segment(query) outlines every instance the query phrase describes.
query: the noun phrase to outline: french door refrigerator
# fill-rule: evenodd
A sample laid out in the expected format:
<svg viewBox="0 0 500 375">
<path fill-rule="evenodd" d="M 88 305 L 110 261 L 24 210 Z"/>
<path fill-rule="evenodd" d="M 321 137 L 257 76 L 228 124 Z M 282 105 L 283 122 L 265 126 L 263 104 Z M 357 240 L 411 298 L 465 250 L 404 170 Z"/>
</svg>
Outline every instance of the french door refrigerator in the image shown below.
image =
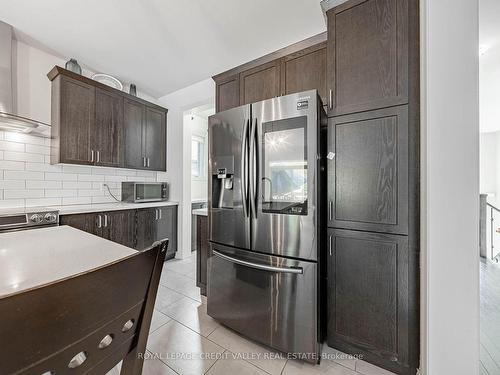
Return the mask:
<svg viewBox="0 0 500 375">
<path fill-rule="evenodd" d="M 325 124 L 326 116 L 316 89 L 267 100 L 217 113 L 209 118 L 209 221 L 210 253 L 208 263 L 207 309 L 209 315 L 225 325 L 252 339 L 284 352 L 299 354 L 300 358 L 313 362 L 317 361 L 320 348 L 319 327 L 319 282 L 318 253 L 321 225 L 321 207 L 318 187 L 323 174 L 321 163 L 322 150 L 321 131 Z"/>
</svg>

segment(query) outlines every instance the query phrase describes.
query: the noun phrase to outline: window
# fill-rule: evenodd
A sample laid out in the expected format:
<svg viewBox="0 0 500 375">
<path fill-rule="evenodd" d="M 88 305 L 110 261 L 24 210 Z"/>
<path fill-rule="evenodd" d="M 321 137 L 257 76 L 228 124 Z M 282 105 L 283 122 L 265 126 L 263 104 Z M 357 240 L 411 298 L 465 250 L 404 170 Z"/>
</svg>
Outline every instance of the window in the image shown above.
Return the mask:
<svg viewBox="0 0 500 375">
<path fill-rule="evenodd" d="M 193 136 L 191 143 L 191 161 L 192 177 L 196 177 L 200 178 L 205 177 L 205 164 L 204 160 L 205 148 L 205 142 L 204 138 L 197 136 Z"/>
</svg>

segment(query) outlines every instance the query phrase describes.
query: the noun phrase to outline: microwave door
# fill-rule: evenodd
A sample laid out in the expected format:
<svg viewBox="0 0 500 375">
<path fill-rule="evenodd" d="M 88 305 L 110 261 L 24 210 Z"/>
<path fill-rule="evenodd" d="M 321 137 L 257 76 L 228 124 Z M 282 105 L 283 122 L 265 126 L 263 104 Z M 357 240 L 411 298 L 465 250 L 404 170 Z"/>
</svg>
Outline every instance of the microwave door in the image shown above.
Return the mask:
<svg viewBox="0 0 500 375">
<path fill-rule="evenodd" d="M 248 136 L 250 124 L 250 107 L 248 105 L 217 113 L 209 118 L 209 194 L 208 198 L 209 224 L 209 233 L 211 241 L 226 245 L 250 249 L 250 222 L 248 208 Z"/>
<path fill-rule="evenodd" d="M 303 93 L 294 94 L 260 102 L 252 105 L 253 125 L 251 131 L 251 164 L 252 232 L 252 249 L 262 253 L 311 260 L 317 260 L 316 238 L 316 184 L 317 139 L 319 128 L 317 121 L 317 99 L 315 90 Z"/>
</svg>

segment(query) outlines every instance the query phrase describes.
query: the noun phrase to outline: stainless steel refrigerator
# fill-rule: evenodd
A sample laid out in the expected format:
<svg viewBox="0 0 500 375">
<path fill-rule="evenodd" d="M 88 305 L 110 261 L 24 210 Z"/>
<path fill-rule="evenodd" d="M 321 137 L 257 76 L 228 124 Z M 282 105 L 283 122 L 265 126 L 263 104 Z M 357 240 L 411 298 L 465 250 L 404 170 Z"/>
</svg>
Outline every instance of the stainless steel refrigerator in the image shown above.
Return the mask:
<svg viewBox="0 0 500 375">
<path fill-rule="evenodd" d="M 207 292 L 208 314 L 225 325 L 252 339 L 284 352 L 301 354 L 303 359 L 314 362 L 320 350 L 319 321 L 319 256 L 321 211 L 319 185 L 324 172 L 321 166 L 322 153 L 321 129 L 325 127 L 326 116 L 316 89 L 271 99 L 217 113 L 209 118 L 209 221 L 210 253 L 208 263 L 208 285 Z"/>
</svg>

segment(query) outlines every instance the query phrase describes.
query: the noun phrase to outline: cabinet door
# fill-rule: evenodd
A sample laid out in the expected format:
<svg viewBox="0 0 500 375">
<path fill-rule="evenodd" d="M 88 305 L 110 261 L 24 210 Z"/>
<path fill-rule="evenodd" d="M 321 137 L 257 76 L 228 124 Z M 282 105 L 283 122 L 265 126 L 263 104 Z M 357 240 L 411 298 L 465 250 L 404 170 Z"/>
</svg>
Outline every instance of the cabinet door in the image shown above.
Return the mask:
<svg viewBox="0 0 500 375">
<path fill-rule="evenodd" d="M 115 93 L 103 89 L 95 88 L 95 122 L 92 130 L 93 146 L 92 148 L 96 150 L 96 165 L 115 167 L 120 166 L 122 162 L 123 126 L 123 97 Z"/>
<path fill-rule="evenodd" d="M 407 103 L 408 99 L 408 0 L 351 0 L 328 11 L 328 89 L 332 90 L 329 116 L 351 113 L 375 109 Z"/>
<path fill-rule="evenodd" d="M 112 211 L 103 213 L 105 227 L 103 231 L 103 237 L 115 242 L 131 248 L 135 247 L 135 210 L 123 210 L 119 211 Z"/>
<path fill-rule="evenodd" d="M 149 208 L 145 209 L 140 209 L 137 211 L 136 226 L 136 249 L 141 250 L 145 249 L 151 246 L 155 241 L 157 237 L 157 227 L 156 223 L 157 217 L 155 208 Z"/>
<path fill-rule="evenodd" d="M 145 122 L 146 112 L 146 108 L 144 104 L 128 99 L 124 99 L 123 107 L 124 135 L 124 167 L 138 169 L 145 169 L 144 157 L 143 126 Z"/>
<path fill-rule="evenodd" d="M 218 112 L 240 106 L 240 89 L 239 76 L 238 74 L 216 82 L 216 111 Z"/>
<path fill-rule="evenodd" d="M 145 155 L 148 159 L 147 164 L 147 169 L 159 171 L 166 171 L 166 114 L 164 111 L 149 107 L 146 107 L 146 121 L 144 134 L 145 144 Z"/>
<path fill-rule="evenodd" d="M 328 152 L 330 156 L 328 163 L 328 211 L 330 227 L 371 231 L 389 233 L 408 234 L 408 119 L 407 106 L 401 106 L 381 110 L 337 117 L 329 119 L 328 134 Z"/>
<path fill-rule="evenodd" d="M 283 60 L 282 73 L 282 85 L 284 94 L 290 94 L 308 90 L 317 89 L 324 105 L 327 105 L 326 80 L 326 42 L 313 47 L 307 48 L 294 54 L 288 55 Z"/>
<path fill-rule="evenodd" d="M 59 159 L 57 162 L 61 163 L 80 164 L 93 164 L 91 154 L 91 129 L 94 129 L 95 103 L 95 90 L 93 86 L 72 79 L 64 76 L 60 76 L 60 83 L 59 98 L 53 98 L 53 100 L 58 101 L 58 108 L 54 109 L 59 112 L 59 122 L 58 126 L 59 134 L 52 134 L 60 140 Z"/>
<path fill-rule="evenodd" d="M 159 215 L 157 222 L 157 236 L 156 240 L 161 240 L 167 238 L 169 239 L 169 243 L 167 253 L 167 258 L 174 255 L 177 250 L 177 207 L 172 206 L 170 207 L 158 207 Z"/>
<path fill-rule="evenodd" d="M 409 307 L 414 306 L 417 298 L 415 285 L 410 285 L 409 272 L 415 272 L 410 261 L 408 242 L 408 237 L 402 236 L 343 230 L 329 229 L 330 249 L 328 264 L 328 311 L 327 340 L 328 345 L 347 353 L 363 353 L 366 360 L 394 371 L 396 366 L 408 366 L 409 358 L 410 336 L 415 334 L 414 327 L 410 322 L 410 316 L 416 317 L 416 311 L 409 311 Z"/>
<path fill-rule="evenodd" d="M 248 104 L 275 97 L 280 96 L 280 61 L 276 60 L 249 70 L 240 74 L 240 105 Z"/>
<path fill-rule="evenodd" d="M 97 221 L 100 214 L 92 213 L 90 214 L 82 214 L 64 215 L 60 216 L 60 225 L 67 225 L 72 227 L 86 232 L 92 234 L 100 236 L 102 235 L 102 224 L 100 229 Z"/>
</svg>

